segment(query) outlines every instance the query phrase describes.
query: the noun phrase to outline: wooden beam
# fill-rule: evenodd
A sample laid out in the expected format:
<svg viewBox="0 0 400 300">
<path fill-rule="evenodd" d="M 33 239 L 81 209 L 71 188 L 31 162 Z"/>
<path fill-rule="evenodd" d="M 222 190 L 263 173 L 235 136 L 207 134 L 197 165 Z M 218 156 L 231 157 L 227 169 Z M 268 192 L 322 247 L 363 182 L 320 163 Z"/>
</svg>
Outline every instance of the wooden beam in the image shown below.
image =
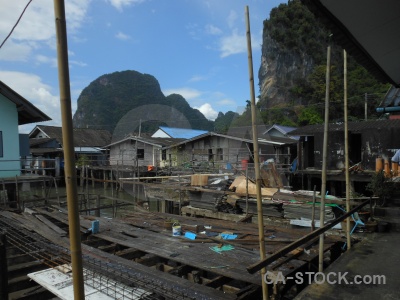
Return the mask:
<svg viewBox="0 0 400 300">
<path fill-rule="evenodd" d="M 126 259 L 128 260 L 132 260 L 136 258 L 139 258 L 145 255 L 146 253 L 142 251 L 138 250 L 134 248 L 129 248 L 122 250 L 115 253 L 115 255 Z"/>
<path fill-rule="evenodd" d="M 205 286 L 212 287 L 212 288 L 216 288 L 221 286 L 231 281 L 232 279 L 228 277 L 223 276 L 219 276 L 205 284 Z"/>
<path fill-rule="evenodd" d="M 249 273 L 253 274 L 261 269 L 265 267 L 280 257 L 281 257 L 300 246 L 318 236 L 330 229 L 334 226 L 353 214 L 369 203 L 370 203 L 370 200 L 367 200 L 347 213 L 341 216 L 324 226 L 308 234 L 302 238 L 290 244 L 274 253 L 263 260 L 250 266 L 246 268 Z"/>
<path fill-rule="evenodd" d="M 237 297 L 238 300 L 250 300 L 259 298 L 261 294 L 261 287 L 256 285 L 248 285 L 248 286 L 242 289 L 238 292 L 236 293 Z"/>
<path fill-rule="evenodd" d="M 54 224 L 54 223 L 47 219 L 45 216 L 41 215 L 35 214 L 35 217 L 45 224 L 46 225 L 57 233 L 61 236 L 67 236 L 67 232 L 62 229 Z"/>
</svg>

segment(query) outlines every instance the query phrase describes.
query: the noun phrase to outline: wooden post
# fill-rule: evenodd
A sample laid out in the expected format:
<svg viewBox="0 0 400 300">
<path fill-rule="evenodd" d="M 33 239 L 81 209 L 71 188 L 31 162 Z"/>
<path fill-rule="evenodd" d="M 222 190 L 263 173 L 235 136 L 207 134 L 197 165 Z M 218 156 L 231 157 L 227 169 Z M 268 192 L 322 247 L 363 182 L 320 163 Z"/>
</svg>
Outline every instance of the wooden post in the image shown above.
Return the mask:
<svg viewBox="0 0 400 300">
<path fill-rule="evenodd" d="M 313 197 L 312 212 L 311 229 L 311 231 L 314 231 L 315 229 L 315 211 L 316 195 L 316 186 L 314 185 Z"/>
<path fill-rule="evenodd" d="M 181 215 L 181 194 L 182 190 L 181 187 L 180 175 L 178 175 L 179 191 L 179 210 L 178 215 Z"/>
<path fill-rule="evenodd" d="M 112 217 L 115 218 L 116 218 L 116 215 L 117 211 L 116 213 L 117 205 L 117 200 L 113 199 L 112 202 Z"/>
<path fill-rule="evenodd" d="M 42 184 L 42 196 L 46 205 L 48 204 L 47 198 L 46 187 L 46 183 L 45 179 L 43 179 Z"/>
<path fill-rule="evenodd" d="M 56 180 L 56 178 L 53 178 L 55 188 L 56 192 L 56 196 L 58 201 L 58 205 L 61 206 L 60 197 L 59 198 L 58 188 Z"/>
<path fill-rule="evenodd" d="M 249 77 L 250 87 L 251 109 L 252 123 L 253 143 L 254 159 L 254 163 L 256 182 L 257 202 L 258 224 L 258 229 L 260 248 L 260 256 L 261 260 L 265 259 L 265 240 L 264 235 L 263 212 L 262 202 L 261 195 L 261 180 L 259 164 L 258 138 L 257 134 L 256 119 L 255 96 L 254 87 L 254 77 L 252 57 L 251 37 L 250 30 L 249 14 L 249 10 L 248 6 L 245 7 L 246 23 L 246 29 L 247 43 L 248 57 Z M 263 297 L 263 300 L 268 300 L 268 287 L 264 279 L 266 272 L 266 268 L 261 268 L 261 281 Z"/>
<path fill-rule="evenodd" d="M 301 238 L 282 248 L 280 248 L 274 253 L 270 255 L 265 259 L 250 266 L 246 268 L 249 273 L 252 274 L 267 266 L 271 263 L 284 256 L 291 251 L 304 244 L 310 241 L 314 238 L 330 229 L 337 224 L 341 222 L 349 216 L 354 213 L 358 211 L 366 205 L 370 203 L 370 200 L 367 200 L 362 203 L 345 214 L 331 221 L 324 226 L 320 226 L 317 230 L 309 233 Z"/>
<path fill-rule="evenodd" d="M 96 207 L 97 209 L 95 211 L 95 215 L 96 217 L 100 217 L 101 214 L 100 209 L 100 195 L 96 195 Z"/>
<path fill-rule="evenodd" d="M 84 168 L 82 165 L 80 175 L 80 186 L 83 187 L 83 182 L 84 172 Z M 83 188 L 82 189 L 83 191 Z"/>
<path fill-rule="evenodd" d="M 85 166 L 85 170 L 86 186 L 86 194 L 87 196 L 86 197 L 88 202 L 89 196 L 89 187 L 88 189 L 89 183 L 89 171 L 88 166 Z"/>
<path fill-rule="evenodd" d="M 248 181 L 248 164 L 246 167 L 246 215 L 248 215 L 248 211 L 249 207 L 248 203 L 249 197 L 249 193 L 248 186 L 249 188 Z"/>
<path fill-rule="evenodd" d="M 166 202 L 167 200 L 162 199 L 160 200 L 161 202 L 161 213 L 165 213 L 166 211 Z"/>
<path fill-rule="evenodd" d="M 325 110 L 325 116 L 323 146 L 323 152 L 322 175 L 321 193 L 320 214 L 320 227 L 322 228 L 324 225 L 325 207 L 325 203 L 327 175 L 327 166 L 328 140 L 329 118 L 329 103 L 330 81 L 330 64 L 331 48 L 328 44 L 327 53 L 326 80 Z M 324 243 L 324 234 L 321 234 L 319 241 L 319 272 L 323 272 L 323 265 Z"/>
<path fill-rule="evenodd" d="M 344 127 L 345 149 L 345 168 L 346 190 L 346 211 L 349 212 L 350 210 L 350 189 L 351 189 L 350 185 L 349 162 L 349 154 L 348 131 L 348 113 L 347 90 L 347 55 L 346 50 L 343 50 L 344 60 Z M 346 229 L 347 249 L 351 249 L 350 224 L 350 216 L 346 221 Z"/>
<path fill-rule="evenodd" d="M 19 196 L 18 179 L 18 178 L 19 177 L 15 176 L 15 182 L 16 194 L 16 198 L 17 206 L 20 210 L 21 208 Z"/>
<path fill-rule="evenodd" d="M 86 210 L 87 208 L 86 214 L 89 215 L 90 215 L 91 210 L 89 209 L 91 208 L 90 201 L 90 194 L 88 194 L 87 201 L 87 205 Z"/>
<path fill-rule="evenodd" d="M 67 197 L 70 247 L 72 267 L 72 272 L 74 299 L 85 299 L 84 285 L 82 255 L 80 232 L 80 225 L 78 205 L 77 183 L 73 137 L 72 113 L 68 61 L 67 31 L 66 27 L 65 8 L 65 4 L 63 0 L 54 0 L 55 23 L 57 48 L 59 85 L 60 91 L 60 101 L 62 124 L 63 149 L 65 161 L 65 176 Z"/>
<path fill-rule="evenodd" d="M 364 108 L 365 112 L 365 121 L 367 121 L 368 117 L 368 112 L 367 105 L 368 95 L 369 94 L 365 93 L 365 105 L 364 103 L 365 109 Z M 347 65 L 347 62 L 346 63 Z M 346 88 L 347 90 L 347 87 Z"/>
<path fill-rule="evenodd" d="M 94 172 L 92 168 L 91 171 L 91 175 L 92 187 L 94 188 L 95 187 Z"/>
<path fill-rule="evenodd" d="M 8 271 L 7 258 L 6 251 L 7 243 L 7 239 L 5 234 L 1 233 L 0 236 L 0 300 L 8 300 Z"/>
<path fill-rule="evenodd" d="M 2 179 L 2 184 L 4 196 L 4 204 L 5 206 L 8 201 L 8 196 L 5 183 L 4 179 Z"/>
<path fill-rule="evenodd" d="M 114 195 L 114 182 L 113 178 L 114 177 L 113 172 L 113 171 L 112 169 L 110 175 L 111 191 L 113 197 Z"/>
</svg>

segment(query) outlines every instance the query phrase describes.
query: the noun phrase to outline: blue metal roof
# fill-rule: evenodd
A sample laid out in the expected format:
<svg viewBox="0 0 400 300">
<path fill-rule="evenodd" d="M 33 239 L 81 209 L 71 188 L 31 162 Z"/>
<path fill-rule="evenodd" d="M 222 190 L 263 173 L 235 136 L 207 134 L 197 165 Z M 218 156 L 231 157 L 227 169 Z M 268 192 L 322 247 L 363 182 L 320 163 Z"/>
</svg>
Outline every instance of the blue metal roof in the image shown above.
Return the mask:
<svg viewBox="0 0 400 300">
<path fill-rule="evenodd" d="M 172 138 L 179 138 L 188 139 L 207 133 L 208 131 L 201 130 L 197 130 L 184 128 L 175 128 L 160 126 L 159 128 Z"/>
</svg>

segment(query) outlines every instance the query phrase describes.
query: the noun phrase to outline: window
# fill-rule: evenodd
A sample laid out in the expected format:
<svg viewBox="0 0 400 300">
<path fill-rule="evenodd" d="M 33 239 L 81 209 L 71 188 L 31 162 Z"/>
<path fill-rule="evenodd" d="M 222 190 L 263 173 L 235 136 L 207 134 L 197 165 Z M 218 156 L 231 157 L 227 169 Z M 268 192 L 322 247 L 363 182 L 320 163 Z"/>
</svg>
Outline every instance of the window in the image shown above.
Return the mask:
<svg viewBox="0 0 400 300">
<path fill-rule="evenodd" d="M 144 149 L 137 149 L 137 159 L 144 159 Z"/>
<path fill-rule="evenodd" d="M 223 149 L 221 148 L 217 148 L 217 156 L 216 160 L 223 161 Z"/>
<path fill-rule="evenodd" d="M 208 159 L 209 161 L 213 161 L 214 160 L 213 153 L 212 149 L 208 149 Z"/>
<path fill-rule="evenodd" d="M 3 142 L 2 131 L 0 131 L 0 157 L 3 157 Z"/>
</svg>

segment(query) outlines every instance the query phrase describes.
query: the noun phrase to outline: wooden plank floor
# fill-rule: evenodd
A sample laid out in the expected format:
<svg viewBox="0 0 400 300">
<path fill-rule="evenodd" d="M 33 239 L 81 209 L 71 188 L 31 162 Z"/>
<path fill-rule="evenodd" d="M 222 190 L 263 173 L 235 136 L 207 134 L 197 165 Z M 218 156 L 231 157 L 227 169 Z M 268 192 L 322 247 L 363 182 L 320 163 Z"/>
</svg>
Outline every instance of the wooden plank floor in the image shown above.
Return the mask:
<svg viewBox="0 0 400 300">
<path fill-rule="evenodd" d="M 157 278 L 160 285 L 173 287 L 191 294 L 201 295 L 210 299 L 244 299 L 258 295 L 261 284 L 261 277 L 259 273 L 249 274 L 245 268 L 259 261 L 258 224 L 216 220 L 141 211 L 127 214 L 123 219 L 113 219 L 83 215 L 79 216 L 82 236 L 82 247 L 84 255 L 94 255 L 100 259 L 123 265 L 140 273 L 142 278 Z M 58 208 L 36 208 L 29 214 L 16 214 L 0 211 L 0 215 L 19 222 L 26 229 L 37 232 L 57 244 L 68 248 L 68 217 L 66 209 Z M 267 255 L 273 253 L 310 232 L 310 228 L 297 228 L 265 225 L 265 239 Z M 274 262 L 267 269 L 282 272 L 284 276 L 289 276 L 298 270 L 308 268 L 311 262 L 317 258 L 317 251 L 311 249 L 306 253 L 299 249 L 300 255 L 294 256 L 287 255 Z M 183 237 L 172 236 L 171 229 L 166 230 L 163 221 L 173 219 L 179 222 L 184 230 L 197 234 L 195 241 Z M 236 240 L 218 240 L 201 234 L 206 225 L 215 235 L 227 231 L 238 235 Z M 213 252 L 210 247 L 228 243 L 235 248 L 220 254 Z M 336 236 L 327 236 L 325 249 L 327 252 L 338 239 Z M 99 233 L 87 234 L 92 225 L 92 220 L 99 220 Z M 195 278 L 198 274 L 204 274 L 200 281 Z"/>
<path fill-rule="evenodd" d="M 124 220 L 99 218 L 100 222 L 100 232 L 91 236 L 93 236 L 118 244 L 152 254 L 200 269 L 210 270 L 219 275 L 254 284 L 261 285 L 260 273 L 252 274 L 247 273 L 246 267 L 259 261 L 259 246 L 257 238 L 257 224 L 232 222 L 208 219 L 193 218 L 173 215 L 137 212 L 128 216 Z M 180 221 L 183 227 L 195 232 L 195 226 L 211 226 L 211 230 L 216 233 L 228 231 L 235 233 L 242 242 L 238 243 L 233 240 L 220 242 L 233 245 L 236 249 L 219 254 L 209 249 L 210 247 L 218 245 L 217 241 L 199 243 L 189 240 L 184 237 L 173 237 L 170 230 L 166 231 L 161 224 L 167 219 L 172 217 Z M 308 233 L 310 229 L 304 228 L 299 229 L 275 227 L 271 227 L 265 230 L 267 254 L 271 254 L 280 248 Z M 67 215 L 60 211 L 51 212 L 41 212 L 66 223 L 68 222 Z M 95 218 L 91 216 L 81 216 L 82 233 L 91 227 L 91 223 Z M 310 261 L 317 255 L 315 251 L 305 261 Z M 285 269 L 293 269 L 282 264 L 281 269 L 286 273 Z M 332 242 L 328 239 L 327 244 L 331 246 Z"/>
</svg>

